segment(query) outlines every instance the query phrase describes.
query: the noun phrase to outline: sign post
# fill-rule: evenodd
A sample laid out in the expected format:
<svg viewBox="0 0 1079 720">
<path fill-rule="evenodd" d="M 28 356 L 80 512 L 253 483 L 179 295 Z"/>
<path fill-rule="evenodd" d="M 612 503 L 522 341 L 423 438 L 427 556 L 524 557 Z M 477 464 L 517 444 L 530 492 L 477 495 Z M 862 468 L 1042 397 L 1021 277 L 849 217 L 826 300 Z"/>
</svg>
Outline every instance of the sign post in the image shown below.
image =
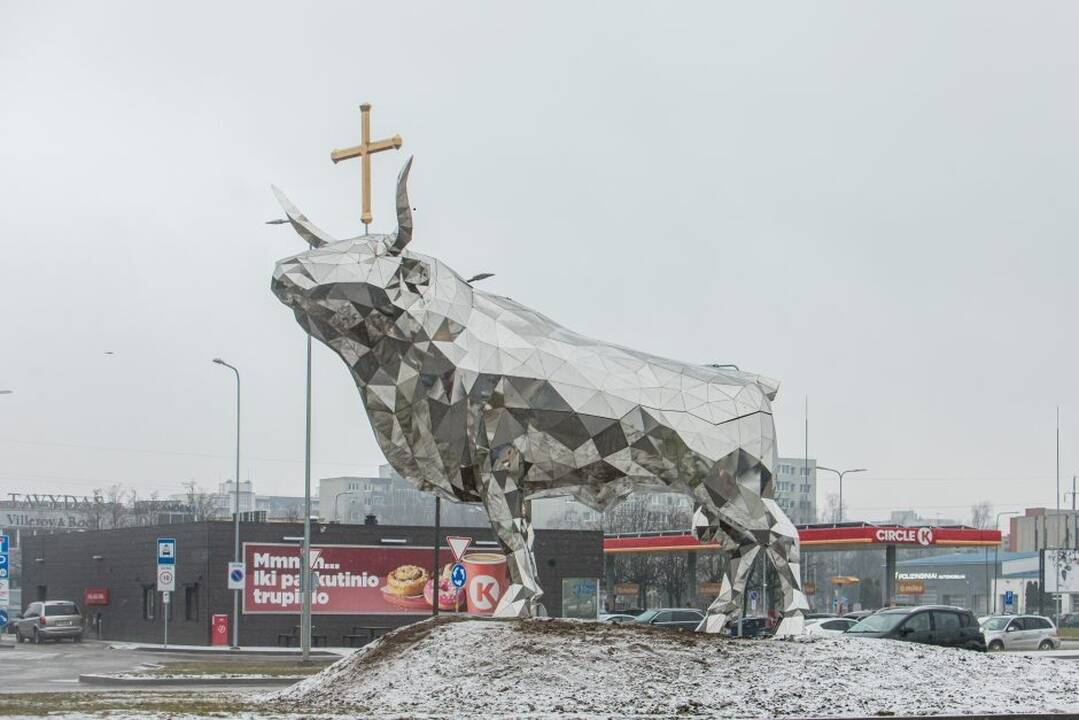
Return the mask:
<svg viewBox="0 0 1079 720">
<path fill-rule="evenodd" d="M 176 581 L 175 575 L 176 571 L 177 547 L 175 538 L 157 538 L 157 590 L 162 593 L 163 639 L 163 644 L 167 649 L 168 641 L 168 622 L 171 598 L 170 594 L 175 591 Z"/>
<path fill-rule="evenodd" d="M 243 590 L 245 586 L 245 566 L 243 562 L 228 562 L 228 582 L 227 586 L 229 590 Z"/>
<path fill-rule="evenodd" d="M 10 547 L 9 536 L 5 535 L 0 535 L 0 632 L 4 629 L 9 619 L 8 615 L 9 597 L 9 553 Z"/>
<path fill-rule="evenodd" d="M 450 580 L 454 587 L 460 589 L 466 584 L 467 578 L 467 571 L 462 562 L 465 553 L 472 542 L 472 538 L 464 536 L 449 536 L 446 539 L 454 558 L 455 562 L 451 570 Z"/>
</svg>

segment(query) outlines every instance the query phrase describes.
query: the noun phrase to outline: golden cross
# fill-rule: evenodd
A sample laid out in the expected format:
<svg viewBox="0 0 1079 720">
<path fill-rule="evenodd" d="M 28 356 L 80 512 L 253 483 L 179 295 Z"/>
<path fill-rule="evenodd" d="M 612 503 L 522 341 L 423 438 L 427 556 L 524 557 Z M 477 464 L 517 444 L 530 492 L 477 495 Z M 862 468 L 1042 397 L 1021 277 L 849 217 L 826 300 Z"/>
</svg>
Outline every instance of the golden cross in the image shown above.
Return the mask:
<svg viewBox="0 0 1079 720">
<path fill-rule="evenodd" d="M 399 149 L 402 145 L 403 141 L 399 134 L 390 138 L 371 142 L 370 137 L 370 114 L 371 106 L 368 102 L 360 106 L 362 117 L 362 133 L 360 145 L 343 149 L 336 149 L 332 151 L 330 157 L 335 164 L 342 160 L 358 157 L 362 157 L 362 212 L 361 219 L 365 226 L 370 224 L 372 220 L 370 187 L 371 183 L 371 173 L 370 156 L 375 153 L 391 149 Z"/>
</svg>

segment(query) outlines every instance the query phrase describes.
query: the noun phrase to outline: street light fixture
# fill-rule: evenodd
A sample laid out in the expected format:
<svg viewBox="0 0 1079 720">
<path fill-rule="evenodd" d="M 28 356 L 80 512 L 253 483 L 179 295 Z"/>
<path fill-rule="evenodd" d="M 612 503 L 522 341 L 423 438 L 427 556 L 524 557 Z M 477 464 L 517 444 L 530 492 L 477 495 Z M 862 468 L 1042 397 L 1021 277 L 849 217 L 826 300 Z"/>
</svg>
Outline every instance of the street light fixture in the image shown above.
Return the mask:
<svg viewBox="0 0 1079 720">
<path fill-rule="evenodd" d="M 235 487 L 234 542 L 234 562 L 240 562 L 240 452 L 241 388 L 240 375 L 237 368 L 220 358 L 214 358 L 212 362 L 231 369 L 235 373 L 236 381 L 236 434 L 235 473 L 234 481 Z M 232 648 L 239 648 L 238 634 L 239 616 L 239 590 L 233 590 L 233 629 Z"/>
<path fill-rule="evenodd" d="M 843 522 L 843 478 L 845 474 L 851 473 L 866 472 L 866 468 L 859 468 L 843 470 L 842 471 L 819 465 L 816 465 L 817 470 L 823 470 L 837 474 L 839 478 L 839 522 Z"/>
</svg>

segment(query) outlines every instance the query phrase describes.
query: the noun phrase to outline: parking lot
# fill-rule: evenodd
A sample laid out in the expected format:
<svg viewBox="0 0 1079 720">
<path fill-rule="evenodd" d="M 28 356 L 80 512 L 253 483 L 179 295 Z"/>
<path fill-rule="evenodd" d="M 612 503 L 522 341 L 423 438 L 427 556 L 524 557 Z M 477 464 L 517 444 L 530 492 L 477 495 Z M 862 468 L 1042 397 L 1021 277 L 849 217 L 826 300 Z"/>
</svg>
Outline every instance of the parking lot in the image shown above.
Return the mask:
<svg viewBox="0 0 1079 720">
<path fill-rule="evenodd" d="M 116 649 L 110 642 L 89 640 L 77 644 L 69 642 L 48 642 L 38 645 L 27 643 L 12 645 L 12 637 L 3 637 L 3 647 L 0 651 L 0 673 L 6 679 L 0 688 L 0 693 L 27 693 L 84 692 L 100 690 L 100 686 L 78 682 L 81 674 L 102 674 L 135 671 L 146 665 L 172 663 L 189 665 L 192 661 L 205 660 L 205 656 L 194 656 L 189 653 L 175 653 L 142 651 L 132 648 Z M 253 657 L 245 655 L 214 655 L 212 662 L 223 666 L 236 665 L 237 672 L 252 672 L 252 663 L 263 666 L 262 672 L 273 673 L 272 665 L 291 661 L 285 657 Z"/>
</svg>

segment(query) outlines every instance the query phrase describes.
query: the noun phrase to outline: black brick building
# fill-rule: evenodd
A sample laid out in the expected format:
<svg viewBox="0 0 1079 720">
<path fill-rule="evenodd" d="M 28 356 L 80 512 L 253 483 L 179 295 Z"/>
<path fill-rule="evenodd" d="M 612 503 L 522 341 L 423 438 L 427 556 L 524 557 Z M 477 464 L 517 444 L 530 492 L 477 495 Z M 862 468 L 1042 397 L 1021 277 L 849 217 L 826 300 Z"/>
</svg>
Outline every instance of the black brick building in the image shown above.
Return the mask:
<svg viewBox="0 0 1079 720">
<path fill-rule="evenodd" d="M 233 559 L 233 523 L 216 521 L 153 527 L 140 527 L 23 537 L 23 606 L 40 599 L 70 599 L 78 602 L 91 622 L 100 614 L 103 639 L 161 643 L 163 627 L 159 595 L 156 591 L 156 538 L 166 536 L 177 539 L 176 587 L 169 624 L 169 643 L 198 645 L 210 644 L 212 614 L 232 614 L 232 594 L 227 588 L 227 563 Z M 603 574 L 602 533 L 590 531 L 537 530 L 535 548 L 544 594 L 543 602 L 551 615 L 560 615 L 563 578 L 600 578 Z M 379 545 L 386 537 L 409 545 L 433 547 L 433 527 L 364 525 L 312 525 L 312 545 Z M 329 645 L 342 645 L 344 637 L 357 625 L 392 627 L 416 621 L 416 615 L 314 615 L 315 633 L 326 636 Z M 240 645 L 267 646 L 278 644 L 278 634 L 288 632 L 299 622 L 298 615 L 242 615 L 240 625 Z M 241 523 L 241 542 L 275 543 L 302 535 L 303 523 Z M 483 542 L 494 539 L 488 528 L 443 528 L 443 536 L 466 535 Z M 87 589 L 108 590 L 107 605 L 83 605 Z"/>
</svg>

